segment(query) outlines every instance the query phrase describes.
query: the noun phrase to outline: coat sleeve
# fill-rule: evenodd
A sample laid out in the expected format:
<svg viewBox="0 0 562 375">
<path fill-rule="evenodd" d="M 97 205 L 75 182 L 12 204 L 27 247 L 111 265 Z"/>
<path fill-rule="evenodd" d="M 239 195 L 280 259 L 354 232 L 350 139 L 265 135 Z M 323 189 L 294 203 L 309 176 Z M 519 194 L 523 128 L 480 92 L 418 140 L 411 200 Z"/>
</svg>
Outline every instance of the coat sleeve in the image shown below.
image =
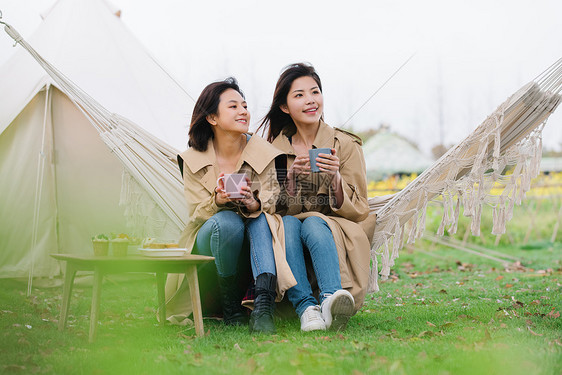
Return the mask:
<svg viewBox="0 0 562 375">
<path fill-rule="evenodd" d="M 187 202 L 189 217 L 189 221 L 194 222 L 204 222 L 222 209 L 216 203 L 215 198 L 216 194 L 215 192 L 211 193 L 205 188 L 201 181 L 201 174 L 205 172 L 205 170 L 193 174 L 188 167 L 184 163 L 184 194 Z"/>
<path fill-rule="evenodd" d="M 260 175 L 256 174 L 256 178 L 259 182 L 258 187 L 254 192 L 256 199 L 260 201 L 260 209 L 254 212 L 250 213 L 243 207 L 238 210 L 240 214 L 247 218 L 254 218 L 259 216 L 263 212 L 271 214 L 274 214 L 276 209 L 276 204 L 280 194 L 280 187 L 277 178 L 274 159 L 272 160 Z"/>
<path fill-rule="evenodd" d="M 339 141 L 341 182 L 344 194 L 344 200 L 340 208 L 336 208 L 331 204 L 332 211 L 338 215 L 352 221 L 357 222 L 366 219 L 369 213 L 369 207 L 367 197 L 366 167 L 363 152 L 361 146 L 356 142 L 350 139 L 344 139 Z M 333 192 L 330 188 L 330 195 L 333 199 Z M 331 203 L 336 200 L 330 199 Z"/>
</svg>

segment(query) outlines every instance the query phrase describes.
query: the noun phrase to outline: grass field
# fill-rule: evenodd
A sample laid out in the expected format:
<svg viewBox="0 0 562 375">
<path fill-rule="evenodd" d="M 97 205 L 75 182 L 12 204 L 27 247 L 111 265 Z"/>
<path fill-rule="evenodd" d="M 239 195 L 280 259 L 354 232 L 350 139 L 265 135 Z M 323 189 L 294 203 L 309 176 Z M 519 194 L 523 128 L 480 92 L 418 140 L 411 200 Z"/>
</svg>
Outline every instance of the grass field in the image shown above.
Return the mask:
<svg viewBox="0 0 562 375">
<path fill-rule="evenodd" d="M 28 374 L 245 374 L 249 373 L 300 374 L 562 374 L 562 263 L 562 243 L 548 241 L 557 211 L 544 205 L 539 217 L 550 229 L 538 226 L 524 246 L 519 239 L 528 229 L 525 216 L 520 212 L 509 226 L 512 239 L 494 246 L 493 237 L 470 239 L 518 259 L 505 268 L 496 261 L 434 244 L 426 240 L 419 241 L 415 247 L 403 250 L 389 280 L 381 284 L 381 292 L 368 296 L 362 309 L 351 320 L 345 332 L 300 333 L 298 319 L 277 320 L 277 335 L 252 336 L 244 328 L 225 328 L 220 322 L 205 320 L 206 337 L 198 338 L 190 327 L 158 326 L 155 319 L 156 289 L 154 277 L 147 275 L 111 276 L 105 282 L 102 298 L 100 326 L 96 343 L 88 344 L 89 312 L 91 292 L 91 277 L 83 277 L 73 291 L 68 328 L 63 333 L 56 330 L 62 288 L 35 288 L 31 298 L 25 296 L 26 282 L 0 278 L 0 372 Z M 428 227 L 434 226 L 440 213 L 431 211 L 428 215 Z M 462 238 L 463 226 L 461 222 L 458 236 Z"/>
</svg>

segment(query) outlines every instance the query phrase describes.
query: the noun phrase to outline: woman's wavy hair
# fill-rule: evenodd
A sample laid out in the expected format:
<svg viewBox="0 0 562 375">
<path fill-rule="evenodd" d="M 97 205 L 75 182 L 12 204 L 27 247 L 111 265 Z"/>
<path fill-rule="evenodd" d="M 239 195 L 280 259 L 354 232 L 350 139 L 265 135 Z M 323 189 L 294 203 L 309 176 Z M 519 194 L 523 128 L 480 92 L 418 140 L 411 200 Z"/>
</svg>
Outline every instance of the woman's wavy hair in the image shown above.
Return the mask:
<svg viewBox="0 0 562 375">
<path fill-rule="evenodd" d="M 281 106 L 287 105 L 287 97 L 292 84 L 297 78 L 308 76 L 315 80 L 322 93 L 322 86 L 321 81 L 314 67 L 309 63 L 295 63 L 287 66 L 283 69 L 276 85 L 271 106 L 269 111 L 264 117 L 257 130 L 261 130 L 263 135 L 267 132 L 266 139 L 271 142 L 283 131 L 288 137 L 296 133 L 296 126 L 290 115 L 281 110 Z"/>
<path fill-rule="evenodd" d="M 198 151 L 205 152 L 207 148 L 209 140 L 214 138 L 212 126 L 207 120 L 207 115 L 214 115 L 218 114 L 218 108 L 220 101 L 220 97 L 222 93 L 229 89 L 236 90 L 244 99 L 244 95 L 239 86 L 237 80 L 233 77 L 228 77 L 225 80 L 211 83 L 205 87 L 196 102 L 192 116 L 189 131 L 188 147 L 191 147 Z"/>
</svg>

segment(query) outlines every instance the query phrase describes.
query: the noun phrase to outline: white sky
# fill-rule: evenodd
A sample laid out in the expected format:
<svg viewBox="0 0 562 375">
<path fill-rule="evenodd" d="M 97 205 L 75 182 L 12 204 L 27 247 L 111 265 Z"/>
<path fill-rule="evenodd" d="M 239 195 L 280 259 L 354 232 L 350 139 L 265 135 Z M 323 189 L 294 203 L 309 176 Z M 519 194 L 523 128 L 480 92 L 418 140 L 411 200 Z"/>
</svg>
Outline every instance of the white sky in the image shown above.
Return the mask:
<svg viewBox="0 0 562 375">
<path fill-rule="evenodd" d="M 459 142 L 501 103 L 523 85 L 534 78 L 562 56 L 562 0 L 511 0 L 442 0 L 304 1 L 288 0 L 280 2 L 263 1 L 110 0 L 111 4 L 122 10 L 122 21 L 194 98 L 206 84 L 230 75 L 237 77 L 246 95 L 252 115 L 253 128 L 267 111 L 280 70 L 290 62 L 309 61 L 317 68 L 323 83 L 325 102 L 325 119 L 332 126 L 343 125 L 409 56 L 416 54 L 405 67 L 346 124 L 357 130 L 376 128 L 383 122 L 389 124 L 393 130 L 417 142 L 425 153 L 439 141 L 439 114 L 442 107 L 445 143 L 449 145 Z M 55 0 L 0 0 L 4 20 L 16 28 L 25 38 L 32 34 L 41 21 L 40 14 L 54 4 Z M 545 148 L 562 150 L 562 108 L 558 109 L 551 117 L 544 131 Z M 11 40 L 3 31 L 0 35 L 0 65 L 14 52 Z"/>
</svg>

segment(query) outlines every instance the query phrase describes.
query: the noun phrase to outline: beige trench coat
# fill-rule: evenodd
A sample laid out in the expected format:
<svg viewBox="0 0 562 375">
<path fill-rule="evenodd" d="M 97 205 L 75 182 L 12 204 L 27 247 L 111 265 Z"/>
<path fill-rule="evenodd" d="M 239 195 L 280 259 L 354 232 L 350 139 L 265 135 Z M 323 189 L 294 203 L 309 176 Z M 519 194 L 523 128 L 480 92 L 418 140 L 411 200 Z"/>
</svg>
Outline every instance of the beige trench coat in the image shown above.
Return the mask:
<svg viewBox="0 0 562 375">
<path fill-rule="evenodd" d="M 263 212 L 266 216 L 272 235 L 277 277 L 277 301 L 281 300 L 285 291 L 296 284 L 285 257 L 284 234 L 281 216 L 275 214 L 275 204 L 279 195 L 279 185 L 276 177 L 275 164 L 275 158 L 282 153 L 261 137 L 254 135 L 249 140 L 236 166 L 236 170 L 249 176 L 254 194 L 261 203 L 261 209 L 255 212 L 250 213 L 233 204 L 218 207 L 215 201 L 215 189 L 219 173 L 213 143 L 209 141 L 206 152 L 199 152 L 193 149 L 189 149 L 180 154 L 178 160 L 183 160 L 184 193 L 188 205 L 189 219 L 179 241 L 180 246 L 192 250 L 199 230 L 205 222 L 220 210 L 228 209 L 236 211 L 240 215 L 247 218 L 255 218 Z M 192 310 L 189 288 L 184 284 L 184 274 L 170 274 L 167 279 L 165 290 L 166 300 L 166 316 L 169 321 L 176 324 L 185 324 Z"/>
<path fill-rule="evenodd" d="M 330 127 L 322 121 L 313 144 L 316 148 L 327 147 L 336 149 L 336 154 L 340 160 L 340 171 L 344 193 L 344 201 L 339 209 L 333 206 L 333 192 L 330 187 L 330 182 L 327 175 L 322 173 L 312 173 L 305 178 L 299 179 L 296 197 L 290 197 L 284 193 L 281 197 L 281 202 L 277 212 L 286 215 L 293 215 L 300 219 L 310 216 L 319 216 L 326 220 L 332 231 L 338 251 L 342 287 L 351 292 L 354 298 L 356 311 L 362 306 L 367 290 L 370 271 L 370 243 L 374 231 L 376 216 L 370 215 L 367 194 L 366 168 L 360 140 L 357 136 L 339 129 Z M 295 151 L 288 137 L 282 133 L 271 143 L 276 147 L 288 155 L 288 167 L 292 164 L 296 156 Z"/>
</svg>

